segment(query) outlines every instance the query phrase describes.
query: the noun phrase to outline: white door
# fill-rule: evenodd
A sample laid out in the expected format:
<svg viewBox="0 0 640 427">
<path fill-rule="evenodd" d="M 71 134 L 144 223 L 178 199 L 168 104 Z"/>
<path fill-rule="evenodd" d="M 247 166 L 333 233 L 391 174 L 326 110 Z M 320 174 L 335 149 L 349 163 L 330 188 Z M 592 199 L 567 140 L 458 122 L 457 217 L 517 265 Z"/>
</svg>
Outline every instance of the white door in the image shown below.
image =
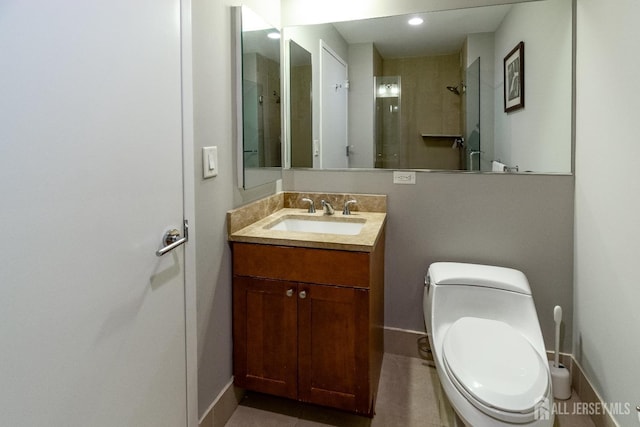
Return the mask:
<svg viewBox="0 0 640 427">
<path fill-rule="evenodd" d="M 0 424 L 8 426 L 185 426 L 186 418 L 184 245 L 161 257 L 155 256 L 165 230 L 183 227 L 180 0 L 123 0 L 91 1 L 3 0 L 0 9 L 0 180 L 2 239 L 0 246 L 0 384 Z"/>
<path fill-rule="evenodd" d="M 321 132 L 320 136 L 321 150 L 321 168 L 348 168 L 347 143 L 348 80 L 347 65 L 337 54 L 321 41 L 321 96 L 320 100 L 321 106 Z"/>
</svg>

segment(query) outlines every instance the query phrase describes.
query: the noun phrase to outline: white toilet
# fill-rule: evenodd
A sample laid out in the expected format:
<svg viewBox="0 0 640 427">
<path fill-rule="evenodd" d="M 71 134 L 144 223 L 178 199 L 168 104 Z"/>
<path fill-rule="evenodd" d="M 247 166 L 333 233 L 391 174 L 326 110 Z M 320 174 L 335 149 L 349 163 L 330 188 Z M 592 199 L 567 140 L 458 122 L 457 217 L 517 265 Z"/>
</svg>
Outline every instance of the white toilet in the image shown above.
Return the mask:
<svg viewBox="0 0 640 427">
<path fill-rule="evenodd" d="M 517 270 L 499 267 L 464 263 L 439 262 L 430 265 L 425 282 L 423 305 L 426 325 L 437 371 L 443 388 L 460 420 L 466 425 L 473 427 L 522 425 L 540 427 L 553 425 L 551 379 L 545 348 L 528 282 L 525 275 Z"/>
</svg>

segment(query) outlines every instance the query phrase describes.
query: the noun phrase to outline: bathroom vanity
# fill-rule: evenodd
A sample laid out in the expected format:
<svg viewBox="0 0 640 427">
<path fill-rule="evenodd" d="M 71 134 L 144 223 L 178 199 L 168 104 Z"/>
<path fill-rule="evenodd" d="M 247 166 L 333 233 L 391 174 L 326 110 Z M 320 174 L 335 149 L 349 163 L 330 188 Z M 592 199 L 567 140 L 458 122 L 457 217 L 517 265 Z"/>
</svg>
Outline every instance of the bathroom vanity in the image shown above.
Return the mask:
<svg viewBox="0 0 640 427">
<path fill-rule="evenodd" d="M 321 213 L 311 214 L 303 207 L 286 207 L 269 209 L 265 217 L 229 234 L 233 252 L 233 303 L 234 381 L 237 386 L 247 389 L 354 412 L 372 417 L 383 355 L 384 243 L 386 213 L 357 211 L 344 216 L 336 210 L 335 218 L 329 218 Z M 272 227 L 292 215 L 297 219 L 330 222 L 358 221 L 365 224 L 357 234 L 341 234 L 280 230 Z M 335 208 L 342 208 L 340 201 L 333 201 Z"/>
</svg>

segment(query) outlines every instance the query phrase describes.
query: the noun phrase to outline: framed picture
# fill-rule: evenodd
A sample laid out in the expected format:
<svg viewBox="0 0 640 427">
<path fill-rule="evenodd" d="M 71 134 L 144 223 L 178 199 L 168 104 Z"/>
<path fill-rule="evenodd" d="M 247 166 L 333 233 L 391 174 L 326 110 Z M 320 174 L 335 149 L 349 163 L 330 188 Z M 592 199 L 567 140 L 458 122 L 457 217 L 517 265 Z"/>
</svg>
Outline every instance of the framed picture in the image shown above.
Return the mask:
<svg viewBox="0 0 640 427">
<path fill-rule="evenodd" d="M 510 112 L 519 109 L 524 108 L 525 94 L 525 83 L 524 46 L 524 42 L 521 41 L 514 49 L 505 56 L 504 61 L 504 112 Z"/>
</svg>

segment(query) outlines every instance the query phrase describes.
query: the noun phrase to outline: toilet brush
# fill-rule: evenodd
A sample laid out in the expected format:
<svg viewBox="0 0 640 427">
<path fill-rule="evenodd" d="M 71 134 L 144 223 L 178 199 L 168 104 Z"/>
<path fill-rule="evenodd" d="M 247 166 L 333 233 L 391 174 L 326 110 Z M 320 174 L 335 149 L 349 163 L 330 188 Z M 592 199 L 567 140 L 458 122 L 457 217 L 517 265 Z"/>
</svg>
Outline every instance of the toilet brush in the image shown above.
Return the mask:
<svg viewBox="0 0 640 427">
<path fill-rule="evenodd" d="M 554 309 L 555 334 L 555 346 L 554 367 L 560 367 L 559 360 L 559 355 L 560 333 L 560 327 L 562 319 L 562 310 L 561 306 L 555 306 Z"/>
<path fill-rule="evenodd" d="M 549 362 L 552 382 L 553 394 L 554 398 L 564 400 L 571 398 L 571 381 L 569 371 L 566 367 L 559 363 L 560 326 L 562 319 L 562 308 L 559 306 L 555 306 L 554 309 L 555 333 L 555 354 L 553 363 Z"/>
</svg>

